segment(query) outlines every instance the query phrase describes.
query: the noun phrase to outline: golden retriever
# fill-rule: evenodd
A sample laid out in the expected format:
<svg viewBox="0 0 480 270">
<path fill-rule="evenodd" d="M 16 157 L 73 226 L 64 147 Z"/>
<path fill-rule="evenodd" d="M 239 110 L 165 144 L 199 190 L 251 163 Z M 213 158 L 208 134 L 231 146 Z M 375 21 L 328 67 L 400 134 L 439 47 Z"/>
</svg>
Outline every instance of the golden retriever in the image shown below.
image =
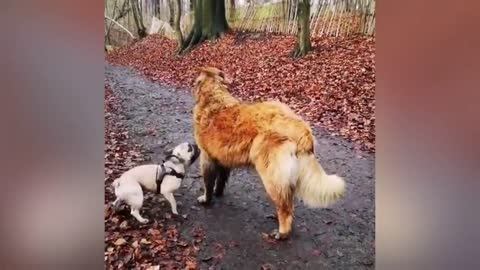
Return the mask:
<svg viewBox="0 0 480 270">
<path fill-rule="evenodd" d="M 211 203 L 212 195 L 221 196 L 231 169 L 244 166 L 254 166 L 259 175 L 268 194 L 276 206 L 279 228 L 273 233 L 276 239 L 287 239 L 292 229 L 294 196 L 301 198 L 308 207 L 324 207 L 344 196 L 345 190 L 345 182 L 340 176 L 326 174 L 314 155 L 314 137 L 308 124 L 283 103 L 272 101 L 247 104 L 242 102 L 230 94 L 228 89 L 229 77 L 219 69 L 210 67 L 201 69 L 199 75 L 196 79 L 193 94 L 195 98 L 194 115 L 194 130 L 196 142 L 201 150 L 200 161 L 205 187 L 205 193 L 198 198 L 198 202 L 204 204 Z"/>
</svg>

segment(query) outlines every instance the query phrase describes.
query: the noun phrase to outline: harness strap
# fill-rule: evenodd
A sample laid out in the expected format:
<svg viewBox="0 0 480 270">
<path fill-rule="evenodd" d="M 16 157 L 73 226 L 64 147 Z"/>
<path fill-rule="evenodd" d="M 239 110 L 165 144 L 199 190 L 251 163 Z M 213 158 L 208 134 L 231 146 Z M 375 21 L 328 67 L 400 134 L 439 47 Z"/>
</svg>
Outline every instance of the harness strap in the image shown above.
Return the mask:
<svg viewBox="0 0 480 270">
<path fill-rule="evenodd" d="M 169 175 L 174 176 L 178 178 L 183 179 L 185 175 L 185 174 L 177 172 L 176 171 L 172 169 L 170 172 L 166 173 L 166 175 Z"/>
<path fill-rule="evenodd" d="M 160 194 L 161 189 L 161 185 L 166 174 L 166 171 L 164 166 L 163 164 L 159 166 L 157 166 L 156 173 L 155 181 L 156 181 L 157 188 L 156 190 L 157 194 Z M 161 173 L 159 173 L 159 167 L 161 167 Z"/>
<path fill-rule="evenodd" d="M 185 175 L 184 173 L 180 173 L 171 168 L 169 168 L 170 170 L 171 171 L 167 172 L 165 167 L 163 164 L 158 167 L 162 166 L 161 167 L 162 171 L 160 174 L 158 171 L 159 168 L 157 167 L 156 173 L 156 177 L 157 191 L 156 189 L 157 194 L 160 194 L 161 190 L 161 185 L 166 175 L 170 175 L 182 179 L 186 176 Z"/>
</svg>

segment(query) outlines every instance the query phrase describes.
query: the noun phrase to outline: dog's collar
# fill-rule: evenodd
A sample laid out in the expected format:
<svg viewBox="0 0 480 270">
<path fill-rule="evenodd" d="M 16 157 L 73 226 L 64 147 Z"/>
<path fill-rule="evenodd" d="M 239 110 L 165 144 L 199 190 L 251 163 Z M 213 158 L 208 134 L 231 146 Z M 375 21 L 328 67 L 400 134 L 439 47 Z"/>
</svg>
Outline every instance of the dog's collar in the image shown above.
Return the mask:
<svg viewBox="0 0 480 270">
<path fill-rule="evenodd" d="M 155 179 L 157 187 L 157 193 L 158 195 L 161 191 L 161 184 L 162 184 L 165 177 L 165 176 L 169 175 L 174 176 L 180 179 L 182 179 L 186 176 L 184 175 L 186 174 L 177 172 L 175 169 L 171 168 L 166 168 L 163 163 L 162 165 L 158 166 L 157 167 L 156 171 L 156 175 Z M 161 167 L 161 171 L 159 174 L 159 167 Z M 175 156 L 175 157 L 179 158 L 176 156 Z M 166 170 L 169 169 L 169 171 Z"/>
</svg>

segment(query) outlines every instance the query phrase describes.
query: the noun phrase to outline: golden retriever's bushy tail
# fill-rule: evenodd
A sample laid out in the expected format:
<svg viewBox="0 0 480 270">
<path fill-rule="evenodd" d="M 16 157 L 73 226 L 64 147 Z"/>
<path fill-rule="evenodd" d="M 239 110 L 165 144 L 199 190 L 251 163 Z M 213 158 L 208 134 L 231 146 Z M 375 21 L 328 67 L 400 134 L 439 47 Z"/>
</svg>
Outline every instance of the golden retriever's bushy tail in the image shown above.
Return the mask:
<svg viewBox="0 0 480 270">
<path fill-rule="evenodd" d="M 295 195 L 304 201 L 305 205 L 312 208 L 325 207 L 343 197 L 345 190 L 345 181 L 340 177 L 336 175 L 327 175 L 313 154 L 304 153 L 299 155 L 298 156 L 298 179 L 297 181 Z"/>
</svg>

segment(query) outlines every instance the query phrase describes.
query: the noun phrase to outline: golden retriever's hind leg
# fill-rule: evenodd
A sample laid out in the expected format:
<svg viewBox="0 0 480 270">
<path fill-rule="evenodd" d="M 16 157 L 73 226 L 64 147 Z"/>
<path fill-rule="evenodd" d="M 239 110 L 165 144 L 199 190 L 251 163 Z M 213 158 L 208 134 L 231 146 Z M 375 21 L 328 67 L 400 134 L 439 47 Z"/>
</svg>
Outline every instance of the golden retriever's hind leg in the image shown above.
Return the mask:
<svg viewBox="0 0 480 270">
<path fill-rule="evenodd" d="M 289 181 L 286 174 L 278 174 L 273 171 L 279 170 L 277 164 L 271 163 L 264 167 L 262 162 L 261 164 L 256 166 L 258 172 L 265 187 L 267 193 L 275 205 L 277 211 L 278 229 L 273 232 L 274 237 L 279 240 L 287 239 L 290 234 L 292 229 L 293 217 L 294 187 Z"/>
<path fill-rule="evenodd" d="M 268 185 L 266 188 L 267 192 L 274 203 L 276 207 L 277 213 L 278 224 L 279 228 L 273 231 L 273 235 L 276 239 L 281 240 L 287 239 L 291 233 L 293 220 L 293 188 L 286 187 L 278 189 L 279 187 Z"/>
<path fill-rule="evenodd" d="M 207 155 L 202 152 L 201 156 L 200 157 L 200 164 L 203 176 L 204 184 L 204 194 L 201 196 L 197 198 L 197 201 L 202 204 L 207 204 L 211 203 L 213 191 L 215 183 L 215 180 L 217 176 L 217 170 L 218 172 L 217 166 Z"/>
<path fill-rule="evenodd" d="M 292 229 L 293 215 L 293 207 L 295 187 L 298 176 L 298 162 L 295 154 L 296 144 L 274 134 L 272 134 L 267 137 L 263 137 L 263 141 L 258 142 L 256 155 L 254 160 L 256 169 L 261 178 L 267 193 L 276 206 L 278 222 L 279 227 L 274 232 L 274 238 L 281 240 L 286 239 L 290 234 Z"/>
<path fill-rule="evenodd" d="M 282 240 L 287 238 L 290 234 L 292 229 L 293 217 L 293 200 L 289 201 L 286 201 L 277 206 L 277 213 L 279 225 L 279 229 L 275 231 L 274 232 L 274 237 L 277 239 Z"/>
<path fill-rule="evenodd" d="M 219 165 L 217 165 L 218 171 L 215 183 L 214 195 L 217 197 L 219 197 L 223 196 L 225 186 L 228 179 L 229 178 L 230 170 L 229 168 Z"/>
</svg>

